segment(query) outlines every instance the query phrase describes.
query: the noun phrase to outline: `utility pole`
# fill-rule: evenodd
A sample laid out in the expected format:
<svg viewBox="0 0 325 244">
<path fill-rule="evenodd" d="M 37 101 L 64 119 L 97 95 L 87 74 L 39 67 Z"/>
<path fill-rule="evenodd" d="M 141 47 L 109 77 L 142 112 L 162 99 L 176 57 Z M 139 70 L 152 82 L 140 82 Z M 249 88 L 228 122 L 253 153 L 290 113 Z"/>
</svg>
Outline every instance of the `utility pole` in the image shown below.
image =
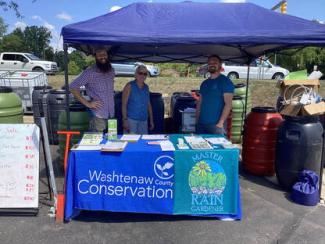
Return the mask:
<svg viewBox="0 0 325 244">
<path fill-rule="evenodd" d="M 283 0 L 281 1 L 270 9 L 272 10 L 276 10 L 280 8 L 280 12 L 283 14 L 286 14 L 287 12 L 287 0 Z M 276 66 L 277 62 L 277 56 L 275 52 L 274 57 L 274 63 Z"/>
</svg>

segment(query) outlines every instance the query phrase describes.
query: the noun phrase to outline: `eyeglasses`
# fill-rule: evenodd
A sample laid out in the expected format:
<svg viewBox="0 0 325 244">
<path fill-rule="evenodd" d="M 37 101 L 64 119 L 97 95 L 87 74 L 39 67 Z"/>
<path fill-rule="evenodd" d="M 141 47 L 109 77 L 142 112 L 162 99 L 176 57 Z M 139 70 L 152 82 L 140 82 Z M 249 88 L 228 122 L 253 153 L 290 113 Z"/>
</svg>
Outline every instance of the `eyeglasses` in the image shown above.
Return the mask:
<svg viewBox="0 0 325 244">
<path fill-rule="evenodd" d="M 139 75 L 147 76 L 149 74 L 146 72 L 138 72 L 138 76 Z"/>
</svg>

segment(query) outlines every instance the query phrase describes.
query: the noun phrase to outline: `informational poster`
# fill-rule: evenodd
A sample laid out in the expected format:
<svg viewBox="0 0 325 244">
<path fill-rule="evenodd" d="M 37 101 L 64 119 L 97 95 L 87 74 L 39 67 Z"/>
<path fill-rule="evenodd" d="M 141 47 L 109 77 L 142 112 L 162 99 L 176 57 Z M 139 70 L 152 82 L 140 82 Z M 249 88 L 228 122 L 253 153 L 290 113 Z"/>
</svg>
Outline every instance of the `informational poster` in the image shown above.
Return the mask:
<svg viewBox="0 0 325 244">
<path fill-rule="evenodd" d="M 34 124 L 0 124 L 0 204 L 0 209 L 15 208 L 38 208 L 39 178 L 39 147 L 40 129 Z"/>
</svg>

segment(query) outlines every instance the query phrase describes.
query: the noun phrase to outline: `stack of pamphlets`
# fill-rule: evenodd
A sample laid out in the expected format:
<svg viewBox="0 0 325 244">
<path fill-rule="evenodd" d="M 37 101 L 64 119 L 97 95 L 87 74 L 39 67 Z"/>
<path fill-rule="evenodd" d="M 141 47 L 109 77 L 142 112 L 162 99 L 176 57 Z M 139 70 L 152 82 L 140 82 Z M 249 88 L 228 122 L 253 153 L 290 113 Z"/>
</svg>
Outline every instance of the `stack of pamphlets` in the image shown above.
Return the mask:
<svg viewBox="0 0 325 244">
<path fill-rule="evenodd" d="M 141 135 L 131 134 L 124 134 L 120 139 L 121 141 L 136 142 L 140 139 Z"/>
<path fill-rule="evenodd" d="M 231 143 L 230 141 L 223 137 L 212 137 L 208 138 L 203 138 L 212 144 L 223 145 L 230 145 Z"/>
<path fill-rule="evenodd" d="M 206 140 L 211 144 L 214 145 L 220 145 L 222 148 L 227 149 L 240 148 L 236 145 L 231 143 L 230 141 L 223 137 L 211 137 L 209 138 L 203 138 Z"/>
<path fill-rule="evenodd" d="M 168 139 L 168 135 L 160 134 L 151 134 L 149 135 L 142 135 L 142 140 L 164 140 Z"/>
<path fill-rule="evenodd" d="M 84 134 L 80 142 L 79 143 L 78 147 L 74 148 L 74 150 L 99 150 L 101 149 L 101 145 L 100 144 L 103 139 L 103 134 L 101 133 L 84 133 Z"/>
<path fill-rule="evenodd" d="M 209 142 L 204 139 L 200 136 L 186 136 L 184 137 L 186 141 L 190 146 L 192 149 L 197 150 L 202 150 L 213 149 L 213 148 L 209 143 Z"/>
<path fill-rule="evenodd" d="M 128 143 L 127 141 L 107 141 L 103 146 L 102 144 L 101 151 L 106 152 L 122 152 L 125 148 Z"/>
</svg>

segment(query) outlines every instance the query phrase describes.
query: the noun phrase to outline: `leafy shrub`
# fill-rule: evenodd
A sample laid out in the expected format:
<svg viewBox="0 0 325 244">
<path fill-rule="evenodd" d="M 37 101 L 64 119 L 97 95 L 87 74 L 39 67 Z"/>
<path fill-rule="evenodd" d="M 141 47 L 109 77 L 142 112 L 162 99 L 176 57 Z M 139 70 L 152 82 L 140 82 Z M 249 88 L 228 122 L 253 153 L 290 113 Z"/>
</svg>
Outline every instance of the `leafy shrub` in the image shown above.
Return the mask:
<svg viewBox="0 0 325 244">
<path fill-rule="evenodd" d="M 78 75 L 81 71 L 81 70 L 78 66 L 74 61 L 70 61 L 68 65 L 68 70 L 70 75 Z"/>
</svg>

